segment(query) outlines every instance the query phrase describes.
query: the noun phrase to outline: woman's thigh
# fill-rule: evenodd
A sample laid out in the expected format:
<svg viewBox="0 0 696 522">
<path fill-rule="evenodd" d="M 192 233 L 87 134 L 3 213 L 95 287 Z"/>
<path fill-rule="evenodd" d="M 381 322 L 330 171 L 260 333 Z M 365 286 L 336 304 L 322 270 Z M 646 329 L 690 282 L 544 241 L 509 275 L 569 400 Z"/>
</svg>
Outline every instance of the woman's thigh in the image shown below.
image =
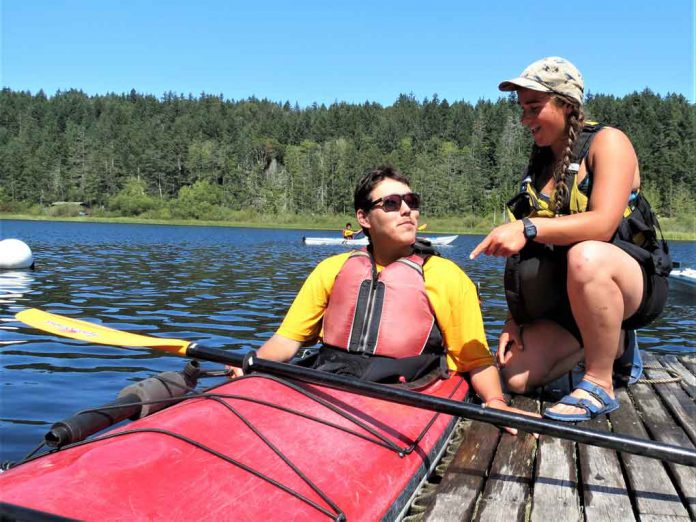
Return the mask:
<svg viewBox="0 0 696 522">
<path fill-rule="evenodd" d="M 640 306 L 644 290 L 644 281 L 642 269 L 636 260 L 624 251 L 612 244 L 599 241 L 584 241 L 570 248 L 568 256 L 567 289 L 572 308 L 575 314 L 579 300 L 576 296 L 581 297 L 585 295 L 584 288 L 590 288 L 592 293 L 586 294 L 595 301 L 602 302 L 605 297 L 607 301 L 618 290 L 623 301 L 623 320 L 634 314 Z"/>
</svg>

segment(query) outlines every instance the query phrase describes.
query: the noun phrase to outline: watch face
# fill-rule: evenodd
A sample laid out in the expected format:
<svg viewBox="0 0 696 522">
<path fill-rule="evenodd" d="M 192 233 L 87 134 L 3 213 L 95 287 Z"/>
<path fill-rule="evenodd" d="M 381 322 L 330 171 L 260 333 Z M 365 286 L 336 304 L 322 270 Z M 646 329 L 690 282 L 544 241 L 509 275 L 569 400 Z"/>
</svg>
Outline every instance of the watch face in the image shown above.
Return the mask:
<svg viewBox="0 0 696 522">
<path fill-rule="evenodd" d="M 528 239 L 533 239 L 536 237 L 537 231 L 535 226 L 531 221 L 527 220 L 525 220 L 524 225 L 524 236 Z"/>
</svg>

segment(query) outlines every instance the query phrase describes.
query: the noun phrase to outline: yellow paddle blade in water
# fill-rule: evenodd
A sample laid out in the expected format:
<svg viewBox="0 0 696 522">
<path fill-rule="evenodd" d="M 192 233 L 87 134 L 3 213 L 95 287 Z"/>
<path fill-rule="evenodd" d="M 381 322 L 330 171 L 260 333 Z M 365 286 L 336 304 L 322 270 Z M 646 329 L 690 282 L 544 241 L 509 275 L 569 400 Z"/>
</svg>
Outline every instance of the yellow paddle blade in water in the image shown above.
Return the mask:
<svg viewBox="0 0 696 522">
<path fill-rule="evenodd" d="M 418 231 L 422 231 L 426 229 L 427 227 L 427 223 L 425 223 L 421 225 L 417 228 Z"/>
<path fill-rule="evenodd" d="M 189 341 L 175 339 L 159 338 L 126 332 L 80 320 L 46 312 L 38 309 L 27 309 L 15 315 L 16 319 L 34 328 L 57 335 L 98 344 L 102 344 L 114 346 L 137 347 L 145 347 L 185 356 Z"/>
</svg>

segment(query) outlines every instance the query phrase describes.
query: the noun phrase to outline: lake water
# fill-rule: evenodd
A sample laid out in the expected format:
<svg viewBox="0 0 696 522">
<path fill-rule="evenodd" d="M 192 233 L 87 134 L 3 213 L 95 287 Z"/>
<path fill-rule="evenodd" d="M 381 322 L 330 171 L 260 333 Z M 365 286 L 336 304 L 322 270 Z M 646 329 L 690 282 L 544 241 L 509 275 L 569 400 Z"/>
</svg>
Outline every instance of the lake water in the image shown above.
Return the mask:
<svg viewBox="0 0 696 522">
<path fill-rule="evenodd" d="M 52 424 L 82 409 L 113 401 L 122 387 L 161 371 L 178 371 L 184 367 L 184 359 L 144 349 L 134 350 L 88 344 L 52 336 L 26 326 L 13 319 L 15 313 L 29 307 L 101 323 L 117 329 L 145 334 L 194 340 L 216 347 L 245 351 L 259 346 L 275 331 L 306 275 L 318 261 L 345 248 L 302 245 L 302 236 L 340 236 L 338 232 L 205 227 L 21 221 L 7 220 L 0 222 L 0 238 L 19 238 L 31 247 L 37 264 L 34 271 L 0 271 L 0 460 L 18 460 L 36 447 Z M 442 247 L 442 254 L 454 260 L 481 286 L 482 305 L 489 342 L 493 347 L 506 314 L 502 283 L 503 260 L 484 257 L 470 262 L 468 255 L 481 236 L 460 236 L 451 247 Z M 639 337 L 642 349 L 675 353 L 696 351 L 696 293 L 673 288 L 664 314 L 648 328 L 640 330 Z M 671 242 L 674 259 L 688 265 L 696 265 L 696 242 Z"/>
</svg>

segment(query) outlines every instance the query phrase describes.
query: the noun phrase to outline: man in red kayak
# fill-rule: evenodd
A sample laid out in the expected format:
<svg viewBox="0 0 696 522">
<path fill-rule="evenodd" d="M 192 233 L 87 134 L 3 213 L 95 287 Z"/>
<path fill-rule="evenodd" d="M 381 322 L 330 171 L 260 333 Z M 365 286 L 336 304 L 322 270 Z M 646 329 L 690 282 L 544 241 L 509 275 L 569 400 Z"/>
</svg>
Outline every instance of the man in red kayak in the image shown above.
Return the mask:
<svg viewBox="0 0 696 522">
<path fill-rule="evenodd" d="M 411 190 L 409 179 L 393 167 L 381 167 L 367 174 L 359 181 L 354 194 L 356 217 L 369 242 L 367 249 L 338 254 L 320 262 L 306 280 L 277 331 L 257 352 L 258 357 L 283 362 L 291 360 L 301 347 L 321 342 L 322 346 L 311 365 L 317 369 L 377 382 L 392 383 L 417 381 L 430 378 L 445 378 L 450 371 L 469 372 L 474 390 L 487 407 L 516 411 L 508 406 L 503 395 L 499 375 L 486 341 L 476 287 L 455 263 L 441 257 L 428 245 L 416 240 L 421 197 Z"/>
</svg>

